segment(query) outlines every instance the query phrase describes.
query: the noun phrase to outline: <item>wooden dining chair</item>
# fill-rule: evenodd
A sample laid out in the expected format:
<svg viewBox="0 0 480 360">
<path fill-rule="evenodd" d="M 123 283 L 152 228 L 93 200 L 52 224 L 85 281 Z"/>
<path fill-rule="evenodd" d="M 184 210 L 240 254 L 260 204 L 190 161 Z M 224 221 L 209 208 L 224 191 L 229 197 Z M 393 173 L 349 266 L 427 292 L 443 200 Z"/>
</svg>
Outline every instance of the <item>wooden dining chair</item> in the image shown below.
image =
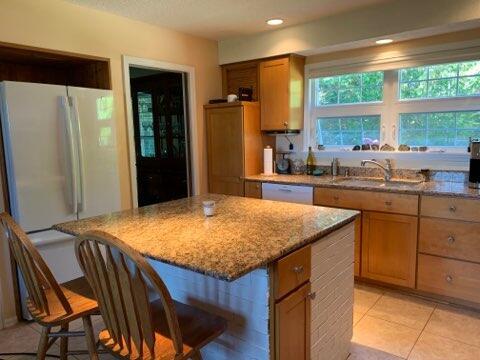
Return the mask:
<svg viewBox="0 0 480 360">
<path fill-rule="evenodd" d="M 78 261 L 98 300 L 100 311 L 105 322 L 106 329 L 99 333 L 100 344 L 109 352 L 120 359 L 173 359 L 177 360 L 188 359 L 202 359 L 200 349 L 220 335 L 225 331 L 227 323 L 224 319 L 188 305 L 173 300 L 165 284 L 146 259 L 128 245 L 117 238 L 101 231 L 90 231 L 80 236 L 76 241 L 76 252 Z M 150 302 L 152 292 L 157 298 Z"/>
<path fill-rule="evenodd" d="M 84 277 L 79 278 L 59 285 L 50 270 L 37 250 L 28 237 L 7 213 L 0 213 L 0 229 L 9 244 L 11 254 L 17 263 L 25 283 L 28 294 L 26 305 L 32 317 L 43 328 L 37 352 L 37 359 L 45 359 L 48 350 L 56 340 L 60 338 L 60 358 L 66 360 L 68 355 L 81 354 L 89 354 L 91 359 L 97 359 L 96 344 L 90 316 L 98 313 L 98 305 L 88 283 Z M 68 337 L 86 336 L 88 351 L 68 351 Z M 85 331 L 69 331 L 69 325 L 72 321 L 82 318 Z M 51 331 L 55 327 L 60 327 L 60 331 Z"/>
</svg>

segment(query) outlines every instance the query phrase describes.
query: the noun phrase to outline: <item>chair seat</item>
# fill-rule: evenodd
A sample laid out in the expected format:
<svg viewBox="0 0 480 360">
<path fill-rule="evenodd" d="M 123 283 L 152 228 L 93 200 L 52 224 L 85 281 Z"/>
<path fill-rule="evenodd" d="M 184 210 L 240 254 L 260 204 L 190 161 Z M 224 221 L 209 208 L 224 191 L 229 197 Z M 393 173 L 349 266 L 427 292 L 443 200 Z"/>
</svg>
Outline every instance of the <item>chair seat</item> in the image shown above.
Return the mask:
<svg viewBox="0 0 480 360">
<path fill-rule="evenodd" d="M 184 346 L 184 356 L 180 359 L 187 359 L 197 351 L 224 332 L 227 326 L 226 320 L 221 317 L 208 313 L 200 309 L 175 301 L 174 300 L 175 309 L 177 316 Z M 99 337 L 100 341 L 104 347 L 115 355 L 125 359 L 143 359 L 154 360 L 175 359 L 175 351 L 171 340 L 165 313 L 160 299 L 150 303 L 156 340 L 155 345 L 155 355 L 151 356 L 145 345 L 143 357 L 139 357 L 137 349 L 133 349 L 129 355 L 127 349 L 122 349 L 111 337 L 108 330 L 101 331 Z"/>
<path fill-rule="evenodd" d="M 50 314 L 42 313 L 35 311 L 35 308 L 29 299 L 27 302 L 27 307 L 35 321 L 36 321 L 45 326 L 58 326 L 75 320 L 84 316 L 96 314 L 98 313 L 98 305 L 92 290 L 84 276 L 59 285 L 72 309 L 72 313 L 68 314 L 64 311 L 63 307 L 53 290 L 49 289 L 45 290 L 46 299 L 49 306 Z"/>
</svg>

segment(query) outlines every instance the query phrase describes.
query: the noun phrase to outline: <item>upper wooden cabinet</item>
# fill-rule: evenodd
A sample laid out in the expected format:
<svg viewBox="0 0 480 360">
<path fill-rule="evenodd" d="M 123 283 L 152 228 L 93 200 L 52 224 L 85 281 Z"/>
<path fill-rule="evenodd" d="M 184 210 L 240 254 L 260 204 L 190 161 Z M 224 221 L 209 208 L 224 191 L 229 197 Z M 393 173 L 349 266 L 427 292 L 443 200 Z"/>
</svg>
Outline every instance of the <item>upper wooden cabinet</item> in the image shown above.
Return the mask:
<svg viewBox="0 0 480 360">
<path fill-rule="evenodd" d="M 259 61 L 255 60 L 256 61 L 251 61 L 232 64 L 224 65 L 222 67 L 222 91 L 224 98 L 229 94 L 238 94 L 239 87 L 252 88 L 253 92 L 253 101 L 259 101 L 258 89 L 259 77 L 258 71 Z"/>
<path fill-rule="evenodd" d="M 262 164 L 262 138 L 260 130 L 259 104 L 251 102 L 238 102 L 213 105 L 205 105 L 205 114 L 207 130 L 208 172 L 209 192 L 231 195 L 244 196 L 244 176 L 261 173 Z"/>
<path fill-rule="evenodd" d="M 305 58 L 295 55 L 291 55 L 287 57 L 259 62 L 259 70 L 261 112 L 261 129 L 265 131 L 300 130 L 303 124 L 303 103 L 304 81 L 304 70 Z"/>
<path fill-rule="evenodd" d="M 294 54 L 285 56 L 268 59 L 222 65 L 222 84 L 224 97 L 230 94 L 237 94 L 240 87 L 252 88 L 254 101 L 260 101 L 261 113 L 261 130 L 268 131 L 301 130 L 303 125 L 304 83 L 304 72 L 305 58 Z"/>
</svg>

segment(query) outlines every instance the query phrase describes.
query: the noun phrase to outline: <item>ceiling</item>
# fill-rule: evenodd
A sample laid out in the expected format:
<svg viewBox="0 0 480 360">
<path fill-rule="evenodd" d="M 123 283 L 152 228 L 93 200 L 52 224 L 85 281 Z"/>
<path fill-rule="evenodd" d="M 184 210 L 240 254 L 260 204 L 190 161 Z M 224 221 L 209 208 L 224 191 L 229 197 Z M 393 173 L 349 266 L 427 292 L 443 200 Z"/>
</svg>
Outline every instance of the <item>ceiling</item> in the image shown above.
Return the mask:
<svg viewBox="0 0 480 360">
<path fill-rule="evenodd" d="M 239 36 L 253 34 L 278 28 L 266 25 L 265 21 L 270 18 L 275 18 L 279 17 L 285 20 L 284 26 L 289 26 L 310 21 L 342 12 L 353 10 L 370 5 L 386 2 L 391 0 L 65 0 L 72 3 L 93 8 L 155 25 L 160 26 L 206 38 L 218 40 Z"/>
</svg>

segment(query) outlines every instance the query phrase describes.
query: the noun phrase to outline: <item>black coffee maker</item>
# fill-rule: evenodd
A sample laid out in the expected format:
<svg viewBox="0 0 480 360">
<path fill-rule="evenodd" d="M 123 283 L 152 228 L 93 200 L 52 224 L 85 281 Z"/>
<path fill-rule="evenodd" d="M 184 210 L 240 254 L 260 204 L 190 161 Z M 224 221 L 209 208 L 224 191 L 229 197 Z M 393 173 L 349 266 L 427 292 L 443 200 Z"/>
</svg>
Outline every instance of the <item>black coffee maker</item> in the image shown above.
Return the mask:
<svg viewBox="0 0 480 360">
<path fill-rule="evenodd" d="M 470 162 L 469 183 L 469 187 L 477 189 L 480 189 L 480 139 L 475 139 L 471 141 L 470 147 L 471 155 Z"/>
</svg>

